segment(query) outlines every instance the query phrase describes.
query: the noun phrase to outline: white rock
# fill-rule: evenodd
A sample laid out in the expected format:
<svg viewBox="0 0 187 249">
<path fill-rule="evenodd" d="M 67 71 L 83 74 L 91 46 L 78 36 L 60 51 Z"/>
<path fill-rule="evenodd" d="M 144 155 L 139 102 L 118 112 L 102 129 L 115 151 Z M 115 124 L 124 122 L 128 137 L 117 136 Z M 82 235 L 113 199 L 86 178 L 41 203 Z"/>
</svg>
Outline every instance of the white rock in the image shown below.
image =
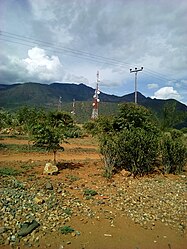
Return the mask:
<svg viewBox="0 0 187 249">
<path fill-rule="evenodd" d="M 45 167 L 44 168 L 43 174 L 50 174 L 51 175 L 58 172 L 58 167 L 54 165 L 51 163 L 46 163 Z"/>
</svg>

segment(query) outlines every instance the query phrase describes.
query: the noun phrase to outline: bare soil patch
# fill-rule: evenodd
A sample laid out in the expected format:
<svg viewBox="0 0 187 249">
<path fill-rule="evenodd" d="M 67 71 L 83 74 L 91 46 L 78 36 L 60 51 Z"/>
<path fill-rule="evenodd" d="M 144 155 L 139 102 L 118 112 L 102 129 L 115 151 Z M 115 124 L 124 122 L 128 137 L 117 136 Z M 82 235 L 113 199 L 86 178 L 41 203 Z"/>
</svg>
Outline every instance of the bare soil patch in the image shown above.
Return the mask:
<svg viewBox="0 0 187 249">
<path fill-rule="evenodd" d="M 15 176 L 1 176 L 1 186 L 0 190 L 2 194 L 1 207 L 2 218 L 0 227 L 10 226 L 10 232 L 0 234 L 2 240 L 6 240 L 6 245 L 1 244 L 0 248 L 4 249 L 13 248 L 42 248 L 97 249 L 186 249 L 187 245 L 185 215 L 187 202 L 185 196 L 186 175 L 174 176 L 157 175 L 135 179 L 117 173 L 111 181 L 103 177 L 103 164 L 97 143 L 93 138 L 87 137 L 79 139 L 70 139 L 67 144 L 63 144 L 65 151 L 57 154 L 59 174 L 50 176 L 43 175 L 43 169 L 46 162 L 52 160 L 53 154 L 44 152 L 24 152 L 0 149 L 0 169 L 5 167 L 19 170 L 19 174 Z M 36 219 L 40 223 L 40 227 L 19 241 L 10 241 L 20 228 L 18 222 L 22 223 L 32 218 Z M 20 145 L 29 144 L 26 140 L 8 138 L 0 141 L 3 144 L 15 144 Z M 72 233 L 64 234 L 60 233 L 59 228 L 68 225 L 76 230 Z M 37 204 L 33 201 L 36 196 L 42 198 L 43 204 Z M 96 190 L 96 195 L 85 195 L 85 190 Z M 53 190 L 46 190 L 46 183 L 52 183 Z M 11 210 L 15 210 L 14 216 Z M 18 186 L 14 183 L 23 184 Z"/>
</svg>

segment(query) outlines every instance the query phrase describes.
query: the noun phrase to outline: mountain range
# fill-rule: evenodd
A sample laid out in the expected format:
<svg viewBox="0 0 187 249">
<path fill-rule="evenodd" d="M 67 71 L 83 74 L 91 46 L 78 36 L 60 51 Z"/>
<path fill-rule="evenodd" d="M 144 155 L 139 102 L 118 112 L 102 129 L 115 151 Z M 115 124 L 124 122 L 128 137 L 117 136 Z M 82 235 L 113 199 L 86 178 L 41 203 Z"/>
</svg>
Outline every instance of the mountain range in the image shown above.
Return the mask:
<svg viewBox="0 0 187 249">
<path fill-rule="evenodd" d="M 82 83 L 81 84 L 69 83 L 59 83 L 43 84 L 39 83 L 27 82 L 28 83 L 11 84 L 13 85 L 0 84 L 0 107 L 2 108 L 14 110 L 22 106 L 38 106 L 46 108 L 59 108 L 59 98 L 61 97 L 62 104 L 60 103 L 62 109 L 66 111 L 71 111 L 73 98 L 76 102 L 76 113 L 80 116 L 86 116 L 82 119 L 87 119 L 90 117 L 92 109 L 92 104 L 94 92 L 94 89 Z M 108 94 L 101 92 L 99 96 L 100 100 L 99 110 L 101 114 L 113 114 L 117 109 L 118 104 L 124 102 L 134 102 L 134 92 L 123 96 L 117 96 Z M 163 108 L 166 103 L 172 102 L 176 102 L 176 109 L 180 111 L 187 112 L 187 106 L 180 102 L 176 100 L 168 99 L 170 100 L 153 99 L 146 97 L 139 92 L 138 93 L 138 104 L 142 105 L 150 109 L 154 112 L 159 113 Z"/>
</svg>

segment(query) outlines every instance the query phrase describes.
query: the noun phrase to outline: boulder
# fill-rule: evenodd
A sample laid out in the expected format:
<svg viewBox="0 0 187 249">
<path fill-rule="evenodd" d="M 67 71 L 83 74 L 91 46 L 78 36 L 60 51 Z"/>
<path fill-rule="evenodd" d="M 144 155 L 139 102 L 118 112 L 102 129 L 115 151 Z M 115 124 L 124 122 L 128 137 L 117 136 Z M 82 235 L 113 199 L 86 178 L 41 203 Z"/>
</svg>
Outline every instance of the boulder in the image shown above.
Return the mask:
<svg viewBox="0 0 187 249">
<path fill-rule="evenodd" d="M 44 168 L 43 174 L 48 174 L 49 175 L 50 174 L 51 175 L 59 173 L 58 172 L 58 167 L 55 165 L 49 162 L 48 164 L 47 162 Z"/>
<path fill-rule="evenodd" d="M 18 233 L 18 235 L 23 237 L 29 234 L 38 227 L 41 225 L 35 220 L 31 221 L 33 222 L 26 222 L 22 224 L 21 229 Z"/>
</svg>

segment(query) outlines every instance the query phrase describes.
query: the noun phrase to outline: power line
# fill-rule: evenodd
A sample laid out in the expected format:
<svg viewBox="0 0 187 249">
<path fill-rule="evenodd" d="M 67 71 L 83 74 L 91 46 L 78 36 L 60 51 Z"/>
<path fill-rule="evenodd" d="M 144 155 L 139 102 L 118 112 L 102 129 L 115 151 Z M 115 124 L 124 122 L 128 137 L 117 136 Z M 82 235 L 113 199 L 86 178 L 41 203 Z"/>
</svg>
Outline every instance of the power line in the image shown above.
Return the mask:
<svg viewBox="0 0 187 249">
<path fill-rule="evenodd" d="M 126 62 L 115 59 L 97 55 L 83 51 L 66 47 L 62 46 L 58 47 L 56 46 L 52 43 L 32 38 L 33 37 L 28 37 L 1 30 L 0 31 L 0 40 L 25 46 L 38 45 L 47 47 L 46 51 L 47 50 L 52 51 L 58 53 L 65 53 L 75 57 L 88 60 L 94 62 L 102 63 L 115 66 L 122 66 L 126 68 L 129 68 L 130 64 Z M 178 81 L 174 78 L 170 79 L 164 75 L 146 67 L 145 73 L 157 79 L 166 81 L 173 80 Z M 3 37 L 7 38 L 5 39 L 1 38 Z"/>
<path fill-rule="evenodd" d="M 115 66 L 118 64 L 114 63 L 113 63 L 97 59 L 95 59 L 91 57 L 87 57 L 75 54 L 72 52 L 71 51 L 70 56 L 71 56 L 83 59 L 88 59 L 90 61 L 95 62 L 102 63 L 110 65 L 115 65 Z M 8 42 L 15 44 L 17 44 L 29 47 L 32 45 L 38 45 L 38 44 L 30 42 L 31 43 L 24 43 L 16 41 L 8 40 L 9 39 L 4 39 L 0 37 L 0 40 Z M 63 51 L 58 50 L 60 49 L 56 49 L 48 46 L 46 47 L 50 47 L 46 49 L 45 47 L 46 52 L 47 51 L 59 53 L 62 53 Z"/>
<path fill-rule="evenodd" d="M 105 60 L 108 64 L 110 63 L 113 65 L 120 65 L 125 64 L 129 66 L 130 64 L 122 62 L 118 60 L 111 58 L 101 56 L 90 53 L 75 49 L 73 49 L 61 46 L 62 47 L 57 47 L 53 45 L 53 43 L 41 41 L 42 40 L 35 39 L 28 37 L 17 35 L 9 32 L 1 31 L 0 30 L 0 35 L 9 38 L 19 40 L 29 43 L 29 44 L 32 43 L 39 45 L 39 44 L 44 45 L 47 47 L 51 47 L 57 50 L 63 51 L 79 55 L 87 58 L 88 57 L 95 59 L 101 59 L 102 61 Z M 7 40 L 10 42 L 11 42 L 11 40 Z M 3 34 L 4 33 L 6 34 Z"/>
</svg>

